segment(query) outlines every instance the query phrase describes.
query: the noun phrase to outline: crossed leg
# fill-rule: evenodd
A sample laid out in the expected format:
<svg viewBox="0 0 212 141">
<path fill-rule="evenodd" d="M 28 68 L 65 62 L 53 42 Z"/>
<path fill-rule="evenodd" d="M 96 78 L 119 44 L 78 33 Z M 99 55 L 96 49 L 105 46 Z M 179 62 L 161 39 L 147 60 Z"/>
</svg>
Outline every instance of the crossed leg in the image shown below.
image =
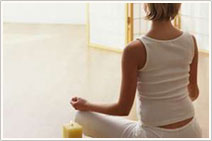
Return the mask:
<svg viewBox="0 0 212 141">
<path fill-rule="evenodd" d="M 96 138 L 133 138 L 134 136 L 135 128 L 137 125 L 138 124 L 137 121 L 134 121 L 128 120 L 122 117 L 113 116 L 102 114 L 97 113 L 93 112 L 87 112 L 77 111 L 75 118 L 75 121 L 81 125 L 82 125 L 83 129 L 83 133 L 87 136 L 93 137 Z"/>
</svg>

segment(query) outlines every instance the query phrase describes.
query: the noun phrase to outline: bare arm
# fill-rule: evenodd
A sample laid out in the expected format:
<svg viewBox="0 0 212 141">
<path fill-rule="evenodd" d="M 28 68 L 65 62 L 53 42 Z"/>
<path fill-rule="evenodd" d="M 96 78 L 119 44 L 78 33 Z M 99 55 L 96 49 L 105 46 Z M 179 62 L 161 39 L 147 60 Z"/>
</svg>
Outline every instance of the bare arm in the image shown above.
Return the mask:
<svg viewBox="0 0 212 141">
<path fill-rule="evenodd" d="M 92 111 L 111 115 L 115 115 L 124 116 L 128 115 L 130 111 L 134 101 L 136 91 L 137 81 L 137 71 L 139 67 L 143 65 L 145 60 L 144 61 L 145 56 L 141 57 L 140 53 L 144 53 L 142 49 L 141 44 L 139 41 L 135 41 L 131 43 L 125 48 L 125 49 L 123 53 L 122 60 L 122 76 L 121 89 L 120 93 L 119 100 L 113 104 L 100 104 L 87 102 L 87 101 L 81 98 L 75 98 L 75 100 L 72 100 L 71 103 L 74 108 L 78 110 Z M 83 104 L 78 104 L 80 103 L 85 103 Z"/>
<path fill-rule="evenodd" d="M 192 36 L 194 41 L 194 57 L 190 66 L 190 70 L 189 74 L 190 72 L 189 82 L 188 89 L 189 93 L 189 97 L 190 97 L 192 101 L 196 100 L 199 95 L 199 90 L 197 82 L 197 77 L 198 61 L 198 50 L 196 40 L 194 36 Z"/>
</svg>

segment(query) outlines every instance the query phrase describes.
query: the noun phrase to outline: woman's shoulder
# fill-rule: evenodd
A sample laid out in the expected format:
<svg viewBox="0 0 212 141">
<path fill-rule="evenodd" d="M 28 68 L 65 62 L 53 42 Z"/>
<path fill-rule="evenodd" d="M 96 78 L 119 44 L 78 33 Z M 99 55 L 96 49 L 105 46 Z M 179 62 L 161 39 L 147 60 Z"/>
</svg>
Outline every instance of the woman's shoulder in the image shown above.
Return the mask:
<svg viewBox="0 0 212 141">
<path fill-rule="evenodd" d="M 128 57 L 134 60 L 134 61 L 138 63 L 138 67 L 140 68 L 145 64 L 146 58 L 146 52 L 145 47 L 142 41 L 140 40 L 135 40 L 131 42 L 125 47 L 124 51 L 124 55 L 126 56 L 130 56 Z"/>
<path fill-rule="evenodd" d="M 140 40 L 136 40 L 132 41 L 126 46 L 124 50 L 130 52 L 135 52 L 143 49 L 141 48 L 144 48 L 144 43 Z"/>
</svg>

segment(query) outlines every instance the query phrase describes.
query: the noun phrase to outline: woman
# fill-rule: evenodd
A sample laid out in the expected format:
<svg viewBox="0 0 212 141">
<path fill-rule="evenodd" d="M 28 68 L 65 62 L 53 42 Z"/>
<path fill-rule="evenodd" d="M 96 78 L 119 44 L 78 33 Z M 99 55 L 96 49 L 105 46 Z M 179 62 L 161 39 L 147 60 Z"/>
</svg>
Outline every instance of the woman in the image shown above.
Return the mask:
<svg viewBox="0 0 212 141">
<path fill-rule="evenodd" d="M 84 133 L 93 137 L 109 137 L 114 138 L 118 137 L 135 138 L 197 138 L 201 137 L 201 130 L 195 118 L 192 101 L 196 100 L 199 94 L 197 82 L 197 74 L 198 52 L 195 37 L 186 32 L 183 32 L 173 26 L 171 22 L 175 17 L 177 15 L 181 5 L 180 3 L 149 3 L 144 5 L 147 19 L 152 21 L 151 29 L 147 34 L 128 44 L 123 53 L 122 64 L 122 79 L 120 96 L 118 102 L 113 104 L 97 104 L 89 102 L 82 98 L 77 97 L 73 97 L 70 102 L 75 109 L 83 112 L 78 112 L 76 116 L 76 121 L 83 126 Z M 137 87 L 139 93 L 138 96 L 140 103 L 139 105 L 140 109 L 139 113 L 140 119 L 139 121 L 132 121 L 116 116 L 125 116 L 129 114 L 135 97 L 136 89 Z"/>
</svg>

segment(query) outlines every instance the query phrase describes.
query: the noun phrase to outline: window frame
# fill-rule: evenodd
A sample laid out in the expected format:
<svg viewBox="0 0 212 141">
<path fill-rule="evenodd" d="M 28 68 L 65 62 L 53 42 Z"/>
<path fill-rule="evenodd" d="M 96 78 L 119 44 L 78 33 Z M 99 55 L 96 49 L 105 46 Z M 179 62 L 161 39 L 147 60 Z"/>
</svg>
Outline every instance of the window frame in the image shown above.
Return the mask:
<svg viewBox="0 0 212 141">
<path fill-rule="evenodd" d="M 88 47 L 96 48 L 99 49 L 109 51 L 120 53 L 122 53 L 124 48 L 123 46 L 123 49 L 119 49 L 114 47 L 100 44 L 92 43 L 90 40 L 90 31 L 89 14 L 89 3 L 87 3 L 86 10 L 86 25 L 87 39 L 87 43 Z M 131 27 L 133 26 L 130 21 L 129 23 L 130 17 L 129 19 L 130 15 L 129 16 L 130 12 L 128 11 L 132 11 L 130 9 L 130 5 L 129 3 L 125 3 L 125 45 L 126 45 L 130 42 L 132 37 L 131 33 L 130 33 L 133 28 Z"/>
</svg>

